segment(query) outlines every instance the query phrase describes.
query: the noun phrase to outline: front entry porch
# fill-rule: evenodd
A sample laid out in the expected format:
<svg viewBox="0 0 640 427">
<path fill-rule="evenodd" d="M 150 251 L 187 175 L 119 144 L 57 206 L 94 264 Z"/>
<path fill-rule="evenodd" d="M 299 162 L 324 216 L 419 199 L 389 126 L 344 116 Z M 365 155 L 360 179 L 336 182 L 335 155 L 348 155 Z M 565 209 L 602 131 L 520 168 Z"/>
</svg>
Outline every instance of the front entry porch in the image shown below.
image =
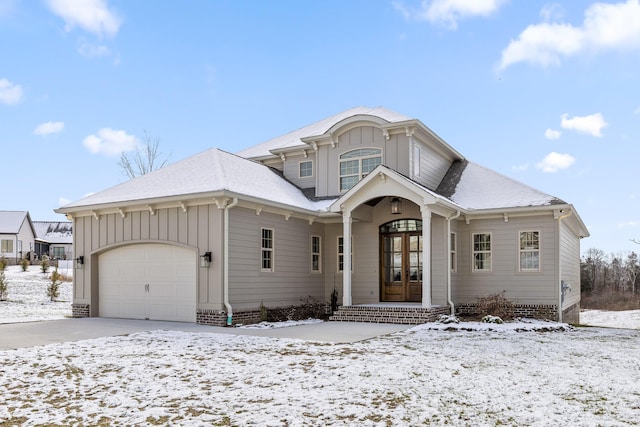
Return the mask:
<svg viewBox="0 0 640 427">
<path fill-rule="evenodd" d="M 438 306 L 434 305 L 428 308 L 424 308 L 421 303 L 378 303 L 376 304 L 369 304 L 342 306 L 330 317 L 331 321 L 365 322 L 374 323 L 410 324 L 415 325 L 431 322 L 435 322 L 442 314 L 446 315 L 450 314 L 450 307 L 446 306 Z"/>
</svg>

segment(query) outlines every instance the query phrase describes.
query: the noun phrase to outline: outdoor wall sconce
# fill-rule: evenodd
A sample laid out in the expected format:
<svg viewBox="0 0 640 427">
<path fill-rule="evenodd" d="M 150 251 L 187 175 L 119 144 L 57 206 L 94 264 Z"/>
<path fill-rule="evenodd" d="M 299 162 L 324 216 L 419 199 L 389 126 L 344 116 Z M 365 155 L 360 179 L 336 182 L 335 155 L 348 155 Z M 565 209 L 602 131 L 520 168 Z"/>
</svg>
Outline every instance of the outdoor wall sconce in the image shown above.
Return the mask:
<svg viewBox="0 0 640 427">
<path fill-rule="evenodd" d="M 211 252 L 207 251 L 202 255 L 200 257 L 200 267 L 204 268 L 208 268 L 210 266 L 212 258 L 212 256 Z"/>
<path fill-rule="evenodd" d="M 402 212 L 402 202 L 399 197 L 395 197 L 391 200 L 390 204 L 390 208 L 391 214 L 401 214 Z"/>
<path fill-rule="evenodd" d="M 84 264 L 84 256 L 78 256 L 75 260 L 75 265 L 76 269 L 82 269 Z"/>
</svg>

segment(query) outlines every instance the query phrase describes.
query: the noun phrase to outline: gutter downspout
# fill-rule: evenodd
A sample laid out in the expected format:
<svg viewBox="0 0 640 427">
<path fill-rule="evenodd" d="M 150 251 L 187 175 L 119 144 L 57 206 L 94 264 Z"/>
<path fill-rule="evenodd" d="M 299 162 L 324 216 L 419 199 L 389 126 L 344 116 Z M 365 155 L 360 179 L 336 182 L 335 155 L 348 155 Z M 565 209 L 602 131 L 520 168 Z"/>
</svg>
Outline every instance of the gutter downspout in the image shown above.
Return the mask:
<svg viewBox="0 0 640 427">
<path fill-rule="evenodd" d="M 223 298 L 225 307 L 227 311 L 227 326 L 232 326 L 233 322 L 233 310 L 229 300 L 229 223 L 229 210 L 238 204 L 238 198 L 234 198 L 232 203 L 226 205 L 224 209 L 223 222 L 224 222 L 223 239 L 224 239 L 223 248 L 224 263 L 223 270 Z"/>
<path fill-rule="evenodd" d="M 451 295 L 451 271 L 452 267 L 451 262 L 451 221 L 458 218 L 461 214 L 460 209 L 455 214 L 447 218 L 447 234 L 446 232 L 447 245 L 447 301 L 450 307 L 451 315 L 455 315 L 455 307 Z"/>
<path fill-rule="evenodd" d="M 557 252 L 558 262 L 558 272 L 557 283 L 559 284 L 558 305 L 559 309 L 558 316 L 559 323 L 563 323 L 562 291 L 563 293 L 562 284 L 562 280 L 561 247 L 561 221 L 566 218 L 573 214 L 573 210 L 571 210 L 566 214 L 560 215 L 561 211 L 560 210 L 556 216 L 557 221 L 558 248 Z"/>
</svg>

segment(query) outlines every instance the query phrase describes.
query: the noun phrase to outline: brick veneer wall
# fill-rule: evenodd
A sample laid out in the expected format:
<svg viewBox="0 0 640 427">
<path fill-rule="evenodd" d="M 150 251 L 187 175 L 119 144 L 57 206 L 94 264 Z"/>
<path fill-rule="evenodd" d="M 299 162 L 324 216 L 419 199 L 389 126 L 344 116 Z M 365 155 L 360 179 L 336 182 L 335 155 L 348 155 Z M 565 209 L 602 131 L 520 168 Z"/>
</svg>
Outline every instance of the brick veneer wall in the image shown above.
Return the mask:
<svg viewBox="0 0 640 427">
<path fill-rule="evenodd" d="M 581 304 L 577 303 L 563 310 L 563 322 L 576 325 L 580 323 L 580 305 Z"/>
<path fill-rule="evenodd" d="M 81 318 L 90 317 L 90 305 L 88 304 L 72 304 L 72 317 L 75 318 Z"/>
<path fill-rule="evenodd" d="M 514 312 L 514 317 L 522 317 L 544 319 L 555 321 L 559 321 L 558 314 L 558 305 L 546 305 L 542 304 L 536 305 L 513 304 Z M 476 316 L 480 314 L 478 309 L 477 304 L 458 304 L 455 306 L 457 315 L 466 316 Z"/>
</svg>

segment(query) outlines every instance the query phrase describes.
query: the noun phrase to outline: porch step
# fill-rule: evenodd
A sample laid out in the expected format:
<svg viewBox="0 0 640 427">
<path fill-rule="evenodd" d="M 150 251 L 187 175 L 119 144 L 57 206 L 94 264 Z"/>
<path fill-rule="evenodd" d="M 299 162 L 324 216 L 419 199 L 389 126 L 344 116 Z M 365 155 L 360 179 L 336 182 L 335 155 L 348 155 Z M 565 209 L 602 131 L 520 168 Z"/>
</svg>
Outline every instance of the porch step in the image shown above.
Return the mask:
<svg viewBox="0 0 640 427">
<path fill-rule="evenodd" d="M 446 306 L 433 306 L 430 308 L 425 308 L 413 306 L 389 306 L 367 305 L 357 305 L 355 306 L 342 306 L 328 319 L 332 321 L 359 322 L 380 323 L 405 324 L 420 324 L 436 321 L 441 314 L 450 314 L 450 308 Z"/>
</svg>

